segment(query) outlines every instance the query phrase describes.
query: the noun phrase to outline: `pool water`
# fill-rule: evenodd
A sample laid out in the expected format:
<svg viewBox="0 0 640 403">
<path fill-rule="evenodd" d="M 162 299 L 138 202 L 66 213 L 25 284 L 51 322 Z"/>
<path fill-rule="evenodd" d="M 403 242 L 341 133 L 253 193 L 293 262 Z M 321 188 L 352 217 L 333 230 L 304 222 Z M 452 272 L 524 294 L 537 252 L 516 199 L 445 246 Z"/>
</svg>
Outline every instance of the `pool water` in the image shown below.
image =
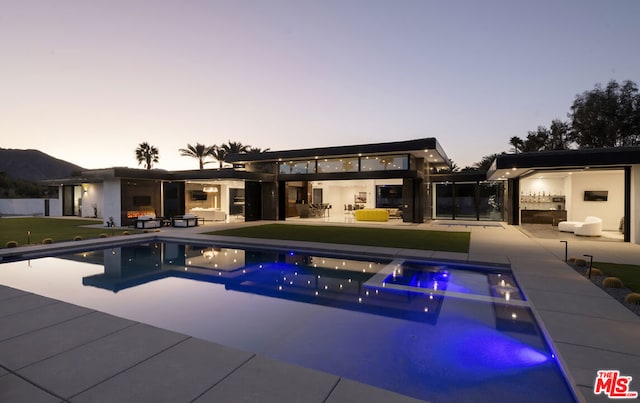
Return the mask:
<svg viewBox="0 0 640 403">
<path fill-rule="evenodd" d="M 560 368 L 512 274 L 507 269 L 460 266 L 429 262 L 374 259 L 349 259 L 292 252 L 248 250 L 202 245 L 187 245 L 172 243 L 143 244 L 26 261 L 0 264 L 0 284 L 21 289 L 299 365 L 320 370 L 432 402 L 481 401 L 575 401 Z"/>
</svg>

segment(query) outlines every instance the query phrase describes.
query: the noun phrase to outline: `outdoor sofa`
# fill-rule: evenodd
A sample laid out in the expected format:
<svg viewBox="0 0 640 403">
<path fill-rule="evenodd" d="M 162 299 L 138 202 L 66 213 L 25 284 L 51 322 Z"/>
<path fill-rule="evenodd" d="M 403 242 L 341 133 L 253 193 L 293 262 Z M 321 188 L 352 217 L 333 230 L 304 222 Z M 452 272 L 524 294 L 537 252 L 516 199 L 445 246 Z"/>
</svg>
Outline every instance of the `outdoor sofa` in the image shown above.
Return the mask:
<svg viewBox="0 0 640 403">
<path fill-rule="evenodd" d="M 602 236 L 602 221 L 600 218 L 592 216 L 587 216 L 584 221 L 565 221 L 559 222 L 558 226 L 558 230 L 562 232 L 571 232 L 576 235 L 585 236 Z"/>
<path fill-rule="evenodd" d="M 159 228 L 162 223 L 162 219 L 157 218 L 155 214 L 146 214 L 148 215 L 143 215 L 136 218 L 135 223 L 135 229 L 146 229 Z"/>
</svg>

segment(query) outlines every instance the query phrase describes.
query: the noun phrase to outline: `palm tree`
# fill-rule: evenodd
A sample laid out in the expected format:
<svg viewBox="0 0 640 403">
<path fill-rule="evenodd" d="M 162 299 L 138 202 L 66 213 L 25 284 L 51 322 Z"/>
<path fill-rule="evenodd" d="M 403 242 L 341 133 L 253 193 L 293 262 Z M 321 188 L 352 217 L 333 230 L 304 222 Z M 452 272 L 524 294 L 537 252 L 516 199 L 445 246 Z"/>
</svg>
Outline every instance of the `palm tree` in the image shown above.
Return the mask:
<svg viewBox="0 0 640 403">
<path fill-rule="evenodd" d="M 217 160 L 219 164 L 219 168 L 222 168 L 224 164 L 224 160 L 226 157 L 227 153 L 225 149 L 221 147 L 217 146 L 214 146 L 214 149 L 212 153 L 212 157 Z"/>
<path fill-rule="evenodd" d="M 505 153 L 496 153 L 488 155 L 482 157 L 482 159 L 474 164 L 473 168 L 480 171 L 488 171 L 491 167 L 493 162 L 496 158 Z"/>
<path fill-rule="evenodd" d="M 254 147 L 252 146 L 248 148 L 247 152 L 250 153 L 261 153 L 270 151 L 270 148 L 262 149 L 258 147 Z"/>
<path fill-rule="evenodd" d="M 225 150 L 227 154 L 233 154 L 246 153 L 251 147 L 247 145 L 244 145 L 240 142 L 235 142 L 229 141 L 225 144 L 223 144 L 219 147 Z"/>
<path fill-rule="evenodd" d="M 206 146 L 197 142 L 195 146 L 188 144 L 186 149 L 184 148 L 179 149 L 180 155 L 185 156 L 192 157 L 198 159 L 199 163 L 199 169 L 202 170 L 207 162 L 204 161 L 207 156 L 215 157 L 215 152 L 216 146 Z"/>
<path fill-rule="evenodd" d="M 135 151 L 137 160 L 139 165 L 144 163 L 147 170 L 151 169 L 153 163 L 158 163 L 159 159 L 159 152 L 157 148 L 148 144 L 147 141 L 139 144 L 137 149 Z"/>
<path fill-rule="evenodd" d="M 514 136 L 510 138 L 509 143 L 512 147 L 512 152 L 517 153 L 521 152 L 524 147 L 524 142 L 521 138 L 517 136 Z"/>
</svg>

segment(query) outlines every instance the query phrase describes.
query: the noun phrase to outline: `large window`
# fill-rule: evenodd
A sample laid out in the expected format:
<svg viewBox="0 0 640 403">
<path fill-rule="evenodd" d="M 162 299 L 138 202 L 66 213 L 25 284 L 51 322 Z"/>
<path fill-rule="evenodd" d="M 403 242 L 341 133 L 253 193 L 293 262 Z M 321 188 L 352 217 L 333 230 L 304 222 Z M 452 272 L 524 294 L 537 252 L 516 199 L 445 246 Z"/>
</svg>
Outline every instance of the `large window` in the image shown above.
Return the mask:
<svg viewBox="0 0 640 403">
<path fill-rule="evenodd" d="M 358 158 L 340 158 L 338 159 L 319 159 L 318 162 L 317 169 L 319 173 L 346 172 L 358 172 Z"/>
<path fill-rule="evenodd" d="M 279 174 L 304 174 L 315 173 L 315 160 L 308 160 L 306 161 L 292 161 L 280 163 L 279 168 Z"/>
<path fill-rule="evenodd" d="M 402 207 L 403 202 L 402 191 L 402 185 L 376 185 L 376 208 L 398 208 Z"/>
<path fill-rule="evenodd" d="M 486 220 L 499 221 L 503 219 L 503 192 L 504 194 L 503 182 L 478 182 L 456 183 L 436 183 L 434 199 L 435 205 L 434 218 L 441 219 Z"/>
<path fill-rule="evenodd" d="M 407 155 L 402 156 L 371 156 L 361 157 L 361 172 L 374 171 L 401 170 L 407 170 L 409 166 L 409 160 Z"/>
<path fill-rule="evenodd" d="M 502 182 L 481 182 L 479 185 L 479 220 L 502 220 L 504 186 L 503 186 Z"/>
<path fill-rule="evenodd" d="M 317 158 L 312 160 L 279 162 L 279 174 L 304 174 L 323 173 L 384 171 L 399 170 L 409 170 L 410 160 L 408 155 L 385 155 L 383 156 L 345 157 L 341 158 Z"/>
<path fill-rule="evenodd" d="M 435 183 L 435 218 L 440 219 L 453 219 L 453 183 Z"/>
</svg>

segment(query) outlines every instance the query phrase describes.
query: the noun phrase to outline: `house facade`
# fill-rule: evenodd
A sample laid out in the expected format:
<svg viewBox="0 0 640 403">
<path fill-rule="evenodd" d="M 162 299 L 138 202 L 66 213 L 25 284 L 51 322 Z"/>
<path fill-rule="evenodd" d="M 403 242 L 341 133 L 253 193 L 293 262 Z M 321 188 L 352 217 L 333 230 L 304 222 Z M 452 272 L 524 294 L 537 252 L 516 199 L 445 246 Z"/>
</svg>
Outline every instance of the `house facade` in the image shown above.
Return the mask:
<svg viewBox="0 0 640 403">
<path fill-rule="evenodd" d="M 180 171 L 148 170 L 117 168 L 84 171 L 81 177 L 64 179 L 58 182 L 61 211 L 55 211 L 50 215 L 71 215 L 102 218 L 106 222 L 112 218 L 116 225 L 131 225 L 139 215 L 150 214 L 167 217 L 189 213 L 211 220 L 230 221 L 282 220 L 321 217 L 326 221 L 348 222 L 355 209 L 387 209 L 393 217 L 413 224 L 433 219 L 504 221 L 512 225 L 534 223 L 555 225 L 562 220 L 581 220 L 588 216 L 601 217 L 604 230 L 622 232 L 626 242 L 640 243 L 640 147 L 581 150 L 570 150 L 502 155 L 496 158 L 489 172 L 450 172 L 450 160 L 435 138 L 424 138 L 406 141 L 240 154 L 229 155 L 227 161 L 233 168 Z"/>
</svg>

